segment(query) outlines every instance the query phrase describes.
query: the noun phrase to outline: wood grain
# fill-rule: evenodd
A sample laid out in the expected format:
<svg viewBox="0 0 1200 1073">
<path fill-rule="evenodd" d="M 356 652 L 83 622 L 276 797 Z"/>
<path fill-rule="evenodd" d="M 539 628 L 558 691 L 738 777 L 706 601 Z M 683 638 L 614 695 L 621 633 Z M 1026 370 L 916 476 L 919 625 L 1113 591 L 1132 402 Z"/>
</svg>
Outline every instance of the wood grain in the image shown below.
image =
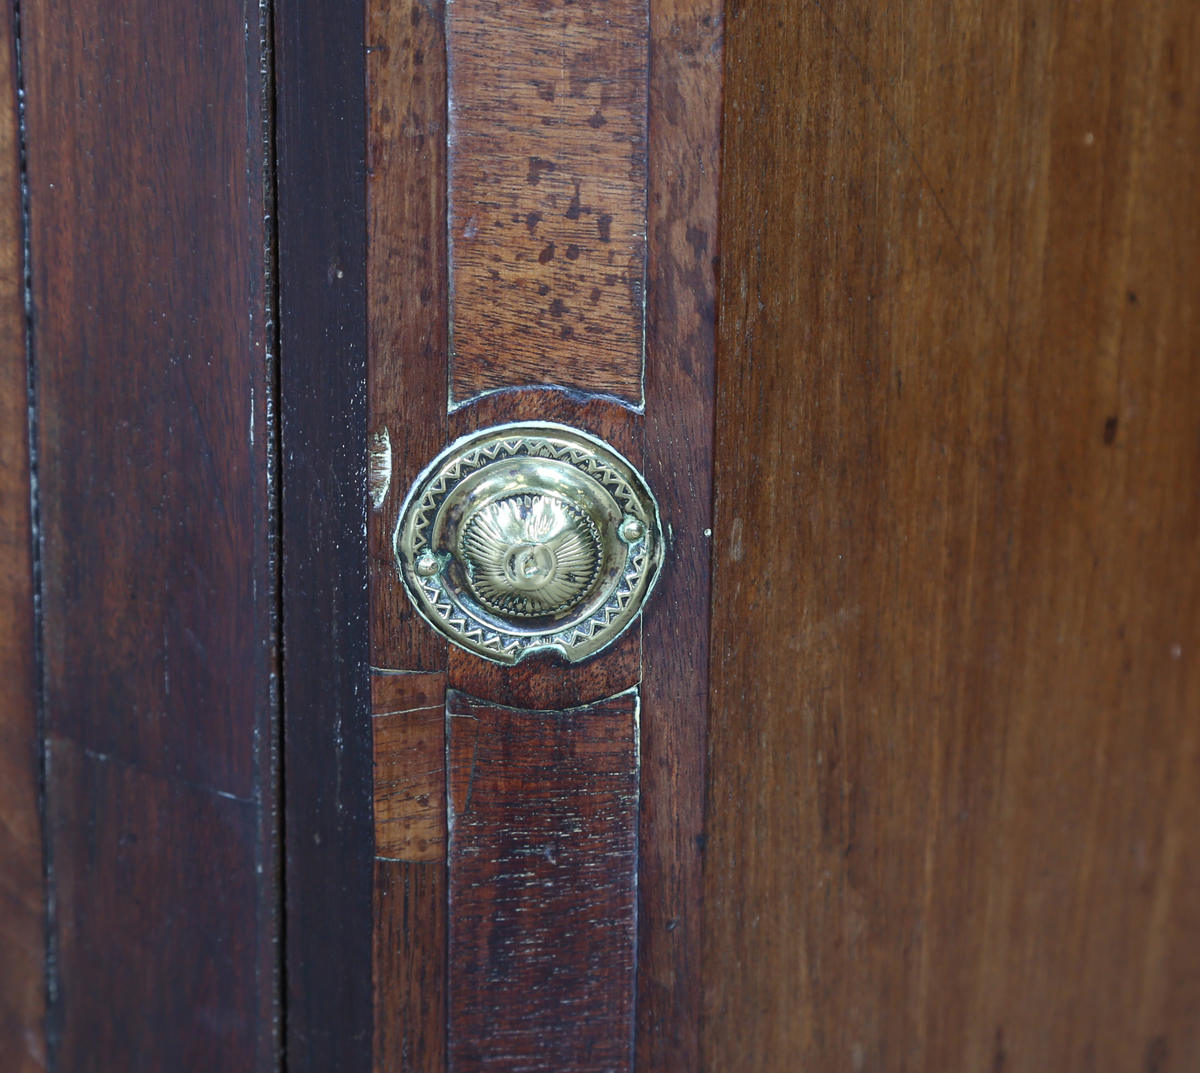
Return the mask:
<svg viewBox="0 0 1200 1073">
<path fill-rule="evenodd" d="M 371 1068 L 373 1035 L 374 858 L 367 479 L 366 65 L 363 22 L 341 6 L 317 0 L 279 0 L 274 4 L 280 327 L 280 379 L 283 644 L 287 659 L 283 684 L 287 922 L 287 1062 L 289 1073 L 364 1072 Z"/>
<path fill-rule="evenodd" d="M 446 1069 L 446 862 L 407 862 L 376 860 L 374 876 L 375 922 L 375 1004 L 374 1069 L 380 1073 L 440 1073 Z"/>
<path fill-rule="evenodd" d="M 375 857 L 410 862 L 445 860 L 446 847 L 445 776 L 445 673 L 372 674 Z"/>
<path fill-rule="evenodd" d="M 491 705 L 452 690 L 447 695 L 450 808 L 450 912 L 449 1069 L 455 1073 L 485 1070 L 617 1073 L 632 1072 L 638 763 L 636 693 L 632 691 L 588 707 L 558 712 L 535 712 Z"/>
<path fill-rule="evenodd" d="M 35 686 L 34 608 L 28 418 L 28 372 L 23 301 L 24 261 L 16 84 L 11 11 L 6 7 L 0 20 L 0 863 L 0 1068 L 25 1073 L 46 1068 L 45 991 L 46 916 L 39 792 L 40 747 Z"/>
<path fill-rule="evenodd" d="M 142 0 L 116 6 L 95 0 L 34 0 L 20 5 L 25 103 L 42 586 L 46 731 L 54 740 L 46 774 L 47 843 L 53 899 L 49 1068 L 200 1071 L 275 1068 L 276 871 L 274 850 L 274 577 L 268 480 L 272 370 L 267 301 L 263 12 L 257 3 L 160 5 Z"/>
<path fill-rule="evenodd" d="M 609 0 L 600 6 L 564 0 L 516 5 L 495 0 L 456 0 L 448 9 L 450 157 L 449 222 L 451 253 L 451 403 L 456 406 L 489 390 L 547 383 L 612 396 L 640 409 L 642 401 L 646 235 L 646 152 L 648 61 L 647 0 Z"/>
<path fill-rule="evenodd" d="M 409 0 L 371 0 L 367 5 L 367 156 L 368 422 L 373 437 L 386 435 L 392 461 L 388 493 L 370 515 L 372 665 L 380 668 L 437 670 L 445 667 L 446 642 L 420 618 L 403 591 L 392 545 L 400 504 L 416 477 L 446 444 L 448 295 L 446 211 L 446 60 L 443 4 Z"/>
<path fill-rule="evenodd" d="M 374 901 L 374 1073 L 441 1073 L 445 1068 L 445 960 L 446 942 L 444 685 L 447 643 L 418 616 L 403 589 L 391 544 L 400 505 L 413 481 L 446 444 L 448 334 L 449 330 L 446 210 L 446 60 L 443 4 L 406 0 L 369 0 L 367 7 L 367 158 L 368 422 L 372 437 L 386 436 L 391 458 L 387 495 L 369 511 L 371 662 L 375 668 L 436 672 L 372 677 L 377 687 L 428 689 L 426 701 L 437 695 L 436 707 L 392 719 L 411 747 L 390 755 L 386 772 L 376 768 L 376 817 Z M 383 811 L 381 798 L 403 786 L 398 817 Z M 423 730 L 413 738 L 412 716 L 419 717 Z M 402 701 L 396 709 L 422 706 Z"/>
<path fill-rule="evenodd" d="M 1200 11 L 1186 0 L 1028 7 L 958 1 L 865 12 L 851 4 L 801 5 L 772 0 L 730 7 L 725 119 L 710 790 L 705 893 L 705 1065 L 715 1070 L 1180 1070 L 1200 1067 L 1200 578 L 1191 567 L 1200 535 L 1200 262 L 1199 141 Z"/>
<path fill-rule="evenodd" d="M 246 856 L 257 852 L 257 803 L 210 791 L 83 748 L 57 736 L 50 739 L 48 764 L 57 790 L 48 797 L 47 823 L 54 849 L 56 934 L 62 995 L 53 1026 L 60 1029 L 50 1068 L 65 1070 L 207 1070 L 276 1068 L 271 1054 L 255 1065 L 255 1045 L 264 1028 L 257 992 L 262 985 L 254 973 L 246 971 L 247 917 L 252 922 L 260 900 L 257 874 L 243 865 Z M 95 997 L 76 994 L 76 986 L 98 979 L 104 991 Z M 166 1052 L 162 1036 L 171 1036 L 170 1057 L 159 1060 Z M 187 852 L 180 852 L 180 832 L 188 835 Z"/>
<path fill-rule="evenodd" d="M 640 821 L 637 1067 L 640 1073 L 694 1073 L 701 1068 L 701 911 L 705 775 L 708 705 L 713 411 L 720 163 L 723 4 L 718 0 L 654 0 L 651 11 L 649 286 L 644 472 L 656 494 L 670 543 L 663 573 L 644 617 L 641 817 Z"/>
</svg>

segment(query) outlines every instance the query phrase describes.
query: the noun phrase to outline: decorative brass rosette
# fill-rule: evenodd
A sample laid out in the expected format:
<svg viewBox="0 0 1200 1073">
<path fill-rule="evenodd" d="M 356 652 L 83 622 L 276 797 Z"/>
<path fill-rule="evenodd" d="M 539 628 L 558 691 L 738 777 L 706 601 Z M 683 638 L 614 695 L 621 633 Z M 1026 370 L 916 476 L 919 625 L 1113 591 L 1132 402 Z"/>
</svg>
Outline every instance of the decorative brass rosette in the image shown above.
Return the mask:
<svg viewBox="0 0 1200 1073">
<path fill-rule="evenodd" d="M 664 552 L 657 506 L 643 478 L 623 456 L 596 438 L 561 424 L 532 422 L 499 426 L 462 438 L 442 453 L 419 477 L 404 502 L 395 536 L 395 552 L 406 590 L 422 616 L 456 644 L 488 659 L 511 665 L 531 651 L 556 649 L 572 662 L 587 658 L 615 640 L 639 614 L 659 572 Z"/>
</svg>

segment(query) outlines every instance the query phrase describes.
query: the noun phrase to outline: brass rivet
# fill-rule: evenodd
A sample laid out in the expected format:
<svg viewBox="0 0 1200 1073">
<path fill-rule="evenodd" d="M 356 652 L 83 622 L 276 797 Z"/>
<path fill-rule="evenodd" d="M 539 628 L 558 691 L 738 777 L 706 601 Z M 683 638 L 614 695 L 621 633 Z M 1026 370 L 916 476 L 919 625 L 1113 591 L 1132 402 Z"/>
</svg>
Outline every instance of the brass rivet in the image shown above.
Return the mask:
<svg viewBox="0 0 1200 1073">
<path fill-rule="evenodd" d="M 635 543 L 643 537 L 645 533 L 645 526 L 639 519 L 630 516 L 625 518 L 620 527 L 620 536 L 628 543 Z"/>
</svg>

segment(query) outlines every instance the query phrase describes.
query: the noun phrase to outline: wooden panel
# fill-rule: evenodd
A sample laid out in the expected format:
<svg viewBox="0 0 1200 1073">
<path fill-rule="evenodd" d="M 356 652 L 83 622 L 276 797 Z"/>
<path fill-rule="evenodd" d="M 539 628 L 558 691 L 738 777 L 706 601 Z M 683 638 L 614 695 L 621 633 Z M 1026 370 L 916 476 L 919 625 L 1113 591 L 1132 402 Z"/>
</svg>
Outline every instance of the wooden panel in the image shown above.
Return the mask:
<svg viewBox="0 0 1200 1073">
<path fill-rule="evenodd" d="M 447 695 L 450 804 L 450 926 L 449 1069 L 456 1073 L 481 1070 L 614 1073 L 632 1070 L 637 788 L 637 695 L 632 691 L 588 707 L 558 712 L 529 711 L 493 706 L 451 690 Z"/>
<path fill-rule="evenodd" d="M 25 89 L 42 590 L 46 727 L 57 741 L 45 780 L 53 890 L 50 1068 L 195 1071 L 269 1069 L 275 1066 L 276 877 L 272 847 L 274 710 L 272 521 L 268 497 L 272 363 L 267 307 L 262 13 L 257 2 L 215 5 L 89 0 L 32 0 L 19 7 Z"/>
<path fill-rule="evenodd" d="M 452 286 L 451 399 L 455 405 L 487 391 L 516 386 L 550 384 L 613 396 L 640 408 L 642 401 L 646 211 L 647 0 L 611 0 L 599 6 L 568 0 L 515 4 L 494 0 L 456 0 L 448 9 L 450 154 L 449 217 Z"/>
<path fill-rule="evenodd" d="M 375 857 L 401 861 L 444 861 L 446 844 L 445 793 L 445 674 L 437 673 L 372 674 Z"/>
<path fill-rule="evenodd" d="M 23 299 L 24 265 L 19 166 L 20 162 L 11 11 L 0 22 L 0 863 L 0 1068 L 20 1073 L 46 1068 L 44 957 L 46 929 L 41 826 L 38 797 L 40 753 L 35 687 L 34 616 L 26 344 Z"/>
<path fill-rule="evenodd" d="M 368 411 L 373 442 L 386 446 L 391 465 L 385 470 L 387 489 L 370 512 L 372 664 L 380 668 L 435 670 L 445 667 L 446 644 L 418 615 L 403 591 L 392 546 L 400 503 L 417 476 L 446 444 L 448 299 L 446 211 L 446 60 L 442 3 L 423 0 L 369 0 L 367 6 L 368 202 Z"/>
<path fill-rule="evenodd" d="M 376 855 L 376 859 L 374 885 L 374 1070 L 378 1073 L 441 1073 L 445 1068 L 446 948 L 444 678 L 447 643 L 419 617 L 403 590 L 392 547 L 399 506 L 416 476 L 446 444 L 447 409 L 448 291 L 446 212 L 446 63 L 443 3 L 412 0 L 369 0 L 367 7 L 367 148 L 368 412 L 372 441 L 388 445 L 387 493 L 375 485 L 369 514 L 371 657 L 373 667 L 438 673 L 373 676 L 374 688 L 426 691 L 423 701 L 393 697 L 383 708 L 421 710 L 391 720 L 410 747 L 390 754 L 387 772 L 376 769 Z M 380 798 L 402 788 L 396 813 L 384 809 Z"/>
<path fill-rule="evenodd" d="M 58 790 L 49 796 L 47 820 L 54 849 L 58 965 L 64 993 L 57 1022 L 64 1030 L 49 1067 L 65 1070 L 276 1069 L 272 1054 L 255 1063 L 256 1040 L 264 1028 L 257 995 L 260 981 L 246 966 L 246 923 L 263 910 L 255 872 L 244 867 L 244 859 L 258 852 L 258 806 L 83 749 L 62 738 L 51 739 L 48 764 Z M 100 989 L 93 1001 L 74 991 L 85 982 Z M 173 1039 L 169 1058 L 165 1055 L 164 1034 Z M 188 838 L 181 853 L 180 831 Z"/>
<path fill-rule="evenodd" d="M 372 429 L 387 423 L 392 451 L 390 488 L 372 523 L 374 664 L 380 668 L 433 670 L 445 664 L 449 686 L 498 705 L 556 711 L 608 698 L 649 675 L 656 705 L 647 739 L 656 759 L 644 815 L 657 826 L 640 879 L 643 904 L 640 1047 L 644 1068 L 698 1068 L 700 868 L 706 714 L 708 584 L 721 21 L 719 3 L 659 5 L 652 24 L 644 3 L 626 0 L 594 10 L 566 4 L 505 6 L 468 0 L 449 7 L 451 314 L 454 331 L 449 419 L 435 409 L 439 398 L 440 235 L 433 223 L 443 161 L 438 156 L 441 8 L 374 2 L 369 6 L 371 369 Z M 672 543 L 666 573 L 648 614 L 653 636 L 635 626 L 613 648 L 583 665 L 567 667 L 554 656 L 531 658 L 514 668 L 496 666 L 440 642 L 410 611 L 396 578 L 390 540 L 399 501 L 443 442 L 499 422 L 554 419 L 600 435 L 647 472 L 661 500 Z M 432 957 L 430 945 L 403 930 L 437 926 L 439 909 L 409 884 L 405 896 L 377 902 L 377 944 L 391 934 L 386 972 L 377 963 L 377 1016 L 392 1025 L 420 1022 L 437 1007 L 420 1005 L 400 981 L 434 969 L 406 959 Z M 656 290 L 648 318 L 647 416 L 630 411 L 642 398 L 643 292 L 647 252 Z M 398 1029 L 385 1041 L 377 1019 L 376 1069 L 401 1068 Z M 647 179 L 652 175 L 650 247 L 646 248 Z M 648 33 L 656 34 L 654 82 L 650 84 Z M 647 93 L 657 108 L 647 130 Z M 647 137 L 658 146 L 648 171 Z M 643 643 L 654 661 L 643 671 Z"/>
<path fill-rule="evenodd" d="M 279 0 L 274 5 L 277 98 L 282 496 L 284 690 L 286 803 L 287 977 L 287 1061 L 289 1073 L 361 1072 L 371 1068 L 373 1029 L 373 800 L 366 480 L 367 442 L 366 134 L 364 25 L 343 6 L 316 0 Z"/>
<path fill-rule="evenodd" d="M 654 0 L 651 11 L 649 293 L 644 450 L 645 474 L 656 494 L 671 543 L 661 579 L 645 615 L 643 628 L 641 833 L 637 1027 L 638 1073 L 695 1073 L 700 1069 L 699 1030 L 701 1010 L 701 875 L 708 706 L 713 400 L 722 62 L 722 3 L 718 0 Z"/>
<path fill-rule="evenodd" d="M 446 1067 L 446 917 L 446 863 L 418 863 L 376 860 L 374 877 L 375 919 L 375 1022 L 374 1069 L 379 1073 L 442 1073 Z"/>
<path fill-rule="evenodd" d="M 1183 1070 L 1200 1066 L 1200 576 L 1191 568 L 1200 536 L 1200 243 L 1199 81 L 1200 9 L 1187 0 L 1091 1 L 1045 8 L 957 0 L 862 14 L 850 4 L 802 5 L 770 0 L 730 9 L 723 188 L 710 820 L 706 853 L 706 1061 L 713 1070 Z"/>
</svg>

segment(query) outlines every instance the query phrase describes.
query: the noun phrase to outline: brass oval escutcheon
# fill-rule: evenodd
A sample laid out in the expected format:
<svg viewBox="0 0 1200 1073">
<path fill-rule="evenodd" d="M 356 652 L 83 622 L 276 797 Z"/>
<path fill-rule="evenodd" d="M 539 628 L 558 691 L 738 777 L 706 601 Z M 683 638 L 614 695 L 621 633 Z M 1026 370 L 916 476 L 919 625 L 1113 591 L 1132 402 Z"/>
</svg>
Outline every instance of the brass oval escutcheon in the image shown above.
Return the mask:
<svg viewBox="0 0 1200 1073">
<path fill-rule="evenodd" d="M 408 595 L 424 618 L 454 643 L 485 658 L 510 665 L 533 651 L 553 649 L 575 663 L 603 649 L 618 637 L 639 614 L 659 572 L 664 550 L 656 502 L 640 473 L 628 460 L 601 440 L 562 424 L 528 422 L 498 426 L 467 436 L 448 447 L 417 479 L 402 507 L 394 541 L 397 562 Z"/>
</svg>

